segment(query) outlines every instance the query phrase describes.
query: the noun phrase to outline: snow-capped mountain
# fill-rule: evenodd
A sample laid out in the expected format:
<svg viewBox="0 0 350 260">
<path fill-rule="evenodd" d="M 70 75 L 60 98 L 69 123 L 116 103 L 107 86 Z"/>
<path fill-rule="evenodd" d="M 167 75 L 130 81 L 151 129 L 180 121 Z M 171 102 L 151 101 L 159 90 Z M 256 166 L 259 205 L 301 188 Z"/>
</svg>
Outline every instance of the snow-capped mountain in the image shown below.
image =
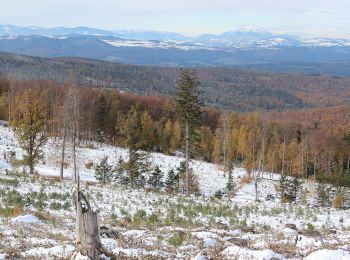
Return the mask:
<svg viewBox="0 0 350 260">
<path fill-rule="evenodd" d="M 206 34 L 194 37 L 189 37 L 176 33 L 145 31 L 109 31 L 85 27 L 68 28 L 62 27 L 54 28 L 24 27 L 9 25 L 0 25 L 0 52 L 5 52 L 50 58 L 55 57 L 79 57 L 131 64 L 165 66 L 193 66 L 240 67 L 272 71 L 285 71 L 319 73 L 326 73 L 340 75 L 350 75 L 350 68 L 344 64 L 350 64 L 350 39 L 322 38 L 300 38 L 293 36 L 255 29 L 230 31 L 218 35 L 212 34 Z"/>
<path fill-rule="evenodd" d="M 56 37 L 57 36 L 88 36 L 111 37 L 116 37 L 128 40 L 126 43 L 122 44 L 122 40 L 108 42 L 115 46 L 123 45 L 139 47 L 142 46 L 146 47 L 163 48 L 168 45 L 171 48 L 178 48 L 183 49 L 183 45 L 196 46 L 201 49 L 206 47 L 211 48 L 274 48 L 280 46 L 312 46 L 316 47 L 335 46 L 349 46 L 350 39 L 319 38 L 305 39 L 285 34 L 273 33 L 266 30 L 262 30 L 254 28 L 243 29 L 225 32 L 221 34 L 205 34 L 192 37 L 183 35 L 179 33 L 151 31 L 125 30 L 104 30 L 83 26 L 71 28 L 67 27 L 44 28 L 33 26 L 28 27 L 11 25 L 0 25 L 0 36 L 14 37 L 15 36 L 26 36 L 35 35 Z M 166 42 L 162 44 L 154 44 L 157 42 Z"/>
</svg>

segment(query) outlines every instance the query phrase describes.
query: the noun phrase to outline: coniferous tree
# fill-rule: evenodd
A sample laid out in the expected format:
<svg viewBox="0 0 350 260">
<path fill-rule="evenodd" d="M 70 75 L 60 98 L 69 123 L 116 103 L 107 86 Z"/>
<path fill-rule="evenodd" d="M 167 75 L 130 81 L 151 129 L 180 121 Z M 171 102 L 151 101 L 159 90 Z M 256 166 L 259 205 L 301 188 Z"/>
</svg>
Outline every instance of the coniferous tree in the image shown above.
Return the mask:
<svg viewBox="0 0 350 260">
<path fill-rule="evenodd" d="M 297 198 L 298 199 L 301 189 L 302 182 L 297 178 L 288 178 L 287 176 L 283 175 L 282 174 L 280 179 L 281 197 L 281 202 L 296 202 Z"/>
<path fill-rule="evenodd" d="M 131 107 L 131 109 L 129 110 L 127 118 L 125 122 L 124 132 L 126 137 L 126 144 L 129 148 L 129 160 L 126 165 L 126 169 L 129 175 L 130 184 L 133 188 L 136 184 L 139 186 L 143 186 L 145 181 L 144 176 L 141 175 L 149 170 L 149 164 L 148 160 L 149 156 L 148 153 L 143 152 L 138 150 L 140 146 L 140 124 L 137 111 L 135 107 Z"/>
<path fill-rule="evenodd" d="M 230 170 L 228 177 L 227 186 L 226 185 L 228 195 L 230 199 L 231 196 L 234 192 L 235 185 L 233 181 L 232 171 Z"/>
<path fill-rule="evenodd" d="M 188 186 L 188 192 L 197 193 L 199 190 L 199 186 L 197 177 L 194 173 L 193 169 L 190 167 L 187 175 L 186 172 L 186 162 L 184 161 L 182 161 L 177 169 L 178 181 L 178 187 L 182 186 L 182 192 L 186 194 L 187 188 L 187 184 Z M 181 181 L 181 185 L 180 183 Z"/>
<path fill-rule="evenodd" d="M 152 170 L 151 175 L 148 181 L 152 188 L 157 189 L 162 188 L 163 184 L 162 181 L 163 173 L 160 169 L 158 165 L 157 165 L 153 171 Z"/>
<path fill-rule="evenodd" d="M 149 172 L 150 164 L 148 160 L 150 158 L 148 153 L 136 150 L 130 150 L 129 159 L 128 163 L 126 164 L 126 168 L 129 174 L 129 178 L 132 188 L 136 185 L 141 187 L 145 185 L 145 178 L 143 175 L 143 173 Z"/>
<path fill-rule="evenodd" d="M 32 89 L 26 89 L 23 94 L 23 96 L 18 97 L 22 100 L 17 104 L 22 104 L 17 107 L 17 116 L 14 122 L 15 130 L 18 137 L 20 146 L 21 146 L 25 153 L 23 157 L 24 163 L 29 166 L 30 174 L 34 174 L 34 166 L 39 160 L 43 158 L 43 154 L 42 147 L 46 144 L 47 140 L 46 131 L 45 132 L 46 124 L 46 119 L 45 110 L 40 99 L 39 95 Z"/>
<path fill-rule="evenodd" d="M 172 169 L 168 172 L 167 177 L 165 183 L 167 190 L 172 193 L 172 192 L 176 190 L 177 182 L 177 178 L 178 180 L 176 173 L 175 175 L 175 171 Z"/>
<path fill-rule="evenodd" d="M 108 164 L 108 157 L 106 156 L 105 155 L 97 166 L 96 164 L 95 171 L 95 175 L 96 179 L 102 183 L 104 185 L 112 180 L 113 174 L 112 166 Z"/>
<path fill-rule="evenodd" d="M 201 115 L 201 111 L 200 107 L 201 103 L 199 97 L 199 84 L 196 71 L 191 69 L 183 69 L 180 78 L 177 82 L 177 86 L 178 90 L 176 101 L 176 106 L 177 116 L 181 122 L 184 133 L 185 149 L 186 156 L 185 165 L 185 172 L 186 178 L 185 193 L 188 194 L 189 192 L 189 177 L 190 173 L 189 164 L 191 158 L 198 154 L 198 150 L 200 141 L 198 130 L 200 126 Z"/>
<path fill-rule="evenodd" d="M 128 180 L 127 176 L 125 176 L 125 163 L 122 157 L 119 157 L 117 164 L 114 171 L 115 172 L 113 181 L 118 184 L 127 184 Z"/>
</svg>

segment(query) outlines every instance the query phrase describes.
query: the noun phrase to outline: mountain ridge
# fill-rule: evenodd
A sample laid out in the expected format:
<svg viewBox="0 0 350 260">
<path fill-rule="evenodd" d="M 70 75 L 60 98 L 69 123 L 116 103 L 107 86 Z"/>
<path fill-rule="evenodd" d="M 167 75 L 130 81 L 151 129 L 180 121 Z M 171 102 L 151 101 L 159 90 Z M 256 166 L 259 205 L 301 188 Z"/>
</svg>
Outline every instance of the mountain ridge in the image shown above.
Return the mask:
<svg viewBox="0 0 350 260">
<path fill-rule="evenodd" d="M 321 75 L 309 75 L 290 73 L 271 73 L 250 71 L 232 68 L 214 68 L 202 67 L 197 69 L 203 95 L 203 101 L 206 105 L 226 108 L 238 111 L 251 111 L 262 110 L 266 111 L 320 107 L 329 107 L 347 105 L 350 98 L 350 78 Z M 172 98 L 176 92 L 176 81 L 180 73 L 180 68 L 172 67 L 130 65 L 83 58 L 51 58 L 51 59 L 35 57 L 4 53 L 0 53 L 0 74 L 9 77 L 15 77 L 22 80 L 36 80 L 40 79 L 51 80 L 60 83 L 65 83 L 73 78 L 75 83 L 82 86 L 112 88 L 121 91 L 144 95 L 153 95 L 164 96 Z"/>
</svg>

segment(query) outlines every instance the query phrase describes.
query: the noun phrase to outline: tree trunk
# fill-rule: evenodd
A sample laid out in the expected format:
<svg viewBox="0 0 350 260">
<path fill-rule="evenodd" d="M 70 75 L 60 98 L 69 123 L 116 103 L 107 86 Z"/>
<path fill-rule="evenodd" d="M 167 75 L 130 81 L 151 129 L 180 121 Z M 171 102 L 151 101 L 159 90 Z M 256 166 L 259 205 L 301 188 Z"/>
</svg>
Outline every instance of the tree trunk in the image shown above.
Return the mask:
<svg viewBox="0 0 350 260">
<path fill-rule="evenodd" d="M 73 132 L 73 178 L 74 182 L 75 182 L 79 181 L 77 179 L 77 172 L 76 155 L 76 142 L 75 129 Z"/>
<path fill-rule="evenodd" d="M 102 248 L 100 237 L 99 215 L 98 212 L 92 210 L 88 201 L 84 194 L 78 191 L 78 199 L 76 205 L 77 214 L 76 217 L 76 225 L 77 247 L 77 251 L 81 253 L 82 255 L 87 256 L 91 259 L 98 259 L 99 254 Z"/>
<path fill-rule="evenodd" d="M 60 176 L 62 181 L 63 179 L 63 173 L 64 165 L 65 153 L 66 137 L 66 130 L 64 126 L 64 133 L 62 143 L 61 159 L 60 172 Z"/>
<path fill-rule="evenodd" d="M 34 173 L 34 169 L 33 160 L 31 160 L 30 163 L 29 167 L 30 169 L 30 175 L 33 175 Z"/>
<path fill-rule="evenodd" d="M 186 195 L 190 194 L 189 193 L 189 126 L 187 122 L 186 127 L 186 138 L 185 136 L 186 140 Z"/>
<path fill-rule="evenodd" d="M 283 147 L 283 151 L 282 166 L 282 175 L 284 175 L 285 161 L 285 153 L 286 143 L 286 139 L 284 136 Z"/>
<path fill-rule="evenodd" d="M 254 185 L 255 187 L 255 201 L 258 202 L 258 181 L 257 177 L 256 177 Z"/>
<path fill-rule="evenodd" d="M 271 181 L 273 179 L 274 167 L 275 152 L 273 152 L 272 163 L 272 168 L 270 176 Z"/>
</svg>

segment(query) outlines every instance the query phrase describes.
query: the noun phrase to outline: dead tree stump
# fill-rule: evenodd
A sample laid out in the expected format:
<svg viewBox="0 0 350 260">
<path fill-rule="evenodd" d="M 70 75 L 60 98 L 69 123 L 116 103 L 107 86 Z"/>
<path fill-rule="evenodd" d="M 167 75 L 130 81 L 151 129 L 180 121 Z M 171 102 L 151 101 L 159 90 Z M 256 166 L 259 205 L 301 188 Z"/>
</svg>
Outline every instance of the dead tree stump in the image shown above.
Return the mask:
<svg viewBox="0 0 350 260">
<path fill-rule="evenodd" d="M 102 248 L 100 237 L 100 233 L 99 216 L 98 211 L 94 211 L 91 207 L 89 201 L 83 193 L 79 191 L 76 206 L 77 213 L 76 218 L 76 226 L 77 248 L 77 252 L 80 252 L 82 255 L 87 256 L 92 259 L 98 259 L 99 254 Z"/>
</svg>

